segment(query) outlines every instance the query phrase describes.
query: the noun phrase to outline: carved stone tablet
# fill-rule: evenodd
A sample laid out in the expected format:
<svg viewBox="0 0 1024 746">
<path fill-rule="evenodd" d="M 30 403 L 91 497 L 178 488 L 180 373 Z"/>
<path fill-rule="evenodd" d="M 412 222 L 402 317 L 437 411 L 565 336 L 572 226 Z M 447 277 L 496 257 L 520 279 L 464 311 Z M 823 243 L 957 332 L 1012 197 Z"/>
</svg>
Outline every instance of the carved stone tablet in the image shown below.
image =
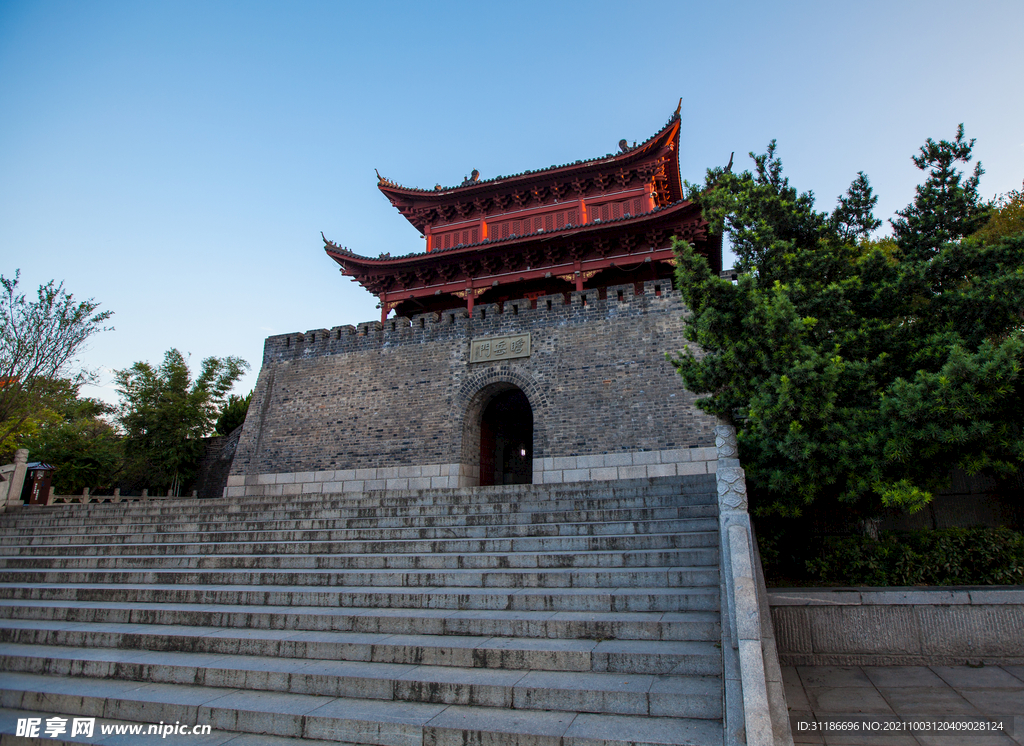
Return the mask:
<svg viewBox="0 0 1024 746">
<path fill-rule="evenodd" d="M 530 333 L 510 336 L 478 339 L 471 341 L 470 363 L 474 363 L 525 357 L 529 357 L 531 353 Z"/>
</svg>

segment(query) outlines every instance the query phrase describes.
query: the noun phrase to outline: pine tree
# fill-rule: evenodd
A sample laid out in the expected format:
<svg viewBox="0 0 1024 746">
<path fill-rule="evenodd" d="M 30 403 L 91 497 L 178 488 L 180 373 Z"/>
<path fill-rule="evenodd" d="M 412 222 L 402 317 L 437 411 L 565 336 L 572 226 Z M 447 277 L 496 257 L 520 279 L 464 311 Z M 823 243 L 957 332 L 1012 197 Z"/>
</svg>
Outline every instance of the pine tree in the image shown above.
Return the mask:
<svg viewBox="0 0 1024 746">
<path fill-rule="evenodd" d="M 966 237 L 980 228 L 986 220 L 989 206 L 982 201 L 978 193 L 980 178 L 984 171 L 980 162 L 976 164 L 972 175 L 964 180 L 957 163 L 970 163 L 975 140 L 964 141 L 964 127 L 962 123 L 958 126 L 955 140 L 935 142 L 930 137 L 917 155 L 911 158 L 919 170 L 928 172 L 927 181 L 917 187 L 914 203 L 898 213 L 899 219 L 890 221 L 898 244 L 909 258 L 924 259 L 934 255 L 942 245 Z"/>
<path fill-rule="evenodd" d="M 831 216 L 832 226 L 842 240 L 851 241 L 861 238 L 866 239 L 870 237 L 871 232 L 880 227 L 883 222 L 874 217 L 873 210 L 877 204 L 878 197 L 874 195 L 867 176 L 861 171 L 844 196 L 838 198 L 838 206 Z"/>
<path fill-rule="evenodd" d="M 691 313 L 685 334 L 703 350 L 699 355 L 684 352 L 674 361 L 688 388 L 704 397 L 697 402 L 704 410 L 736 423 L 755 511 L 795 516 L 816 499 L 834 499 L 869 517 L 886 505 L 918 510 L 946 480 L 953 466 L 1006 474 L 1024 465 L 1024 442 L 1018 416 L 1024 409 L 1024 343 L 1020 308 L 1024 307 L 1024 234 L 989 243 L 972 239 L 935 244 L 935 225 L 945 225 L 946 235 L 965 236 L 979 212 L 971 201 L 960 223 L 940 222 L 925 207 L 939 190 L 926 184 L 919 191 L 919 199 L 900 214 L 908 216 L 900 239 L 863 240 L 874 202 L 866 176 L 860 173 L 832 215 L 815 212 L 811 192 L 800 194 L 785 180 L 773 141 L 766 154 L 754 156 L 754 173 L 710 172 L 704 189 L 689 187 L 715 231 L 729 232 L 743 272 L 735 284 L 720 279 L 687 244 L 679 244 L 678 282 Z M 960 183 L 960 174 L 947 172 L 941 177 L 946 184 Z M 964 142 L 954 153 L 960 161 L 971 154 Z M 930 141 L 922 153 L 946 150 Z"/>
</svg>

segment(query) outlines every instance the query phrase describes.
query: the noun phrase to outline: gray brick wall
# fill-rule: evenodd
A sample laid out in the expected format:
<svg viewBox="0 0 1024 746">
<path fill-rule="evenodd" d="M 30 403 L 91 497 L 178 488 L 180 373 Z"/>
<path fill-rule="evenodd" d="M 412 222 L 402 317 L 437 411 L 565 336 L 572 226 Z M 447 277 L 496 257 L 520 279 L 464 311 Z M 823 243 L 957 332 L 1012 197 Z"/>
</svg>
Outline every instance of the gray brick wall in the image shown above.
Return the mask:
<svg viewBox="0 0 1024 746">
<path fill-rule="evenodd" d="M 534 481 L 546 471 L 577 479 L 579 470 L 554 469 L 556 459 L 590 457 L 601 475 L 610 473 L 605 454 L 674 454 L 629 457 L 632 468 L 662 463 L 677 457 L 692 474 L 694 462 L 713 461 L 682 450 L 714 446 L 714 419 L 699 411 L 664 354 L 683 348 L 683 303 L 668 281 L 648 281 L 641 295 L 630 285 L 608 287 L 606 299 L 599 299 L 597 289 L 570 293 L 568 305 L 561 294 L 538 298 L 536 310 L 527 299 L 477 306 L 471 320 L 463 310 L 406 318 L 275 336 L 266 341 L 262 368 L 231 472 L 230 484 L 258 483 L 254 475 L 312 473 L 441 465 L 441 474 L 471 485 L 476 475 L 480 413 L 494 391 L 514 384 L 524 391 L 534 411 Z M 530 332 L 532 355 L 498 362 L 469 363 L 470 340 Z"/>
</svg>

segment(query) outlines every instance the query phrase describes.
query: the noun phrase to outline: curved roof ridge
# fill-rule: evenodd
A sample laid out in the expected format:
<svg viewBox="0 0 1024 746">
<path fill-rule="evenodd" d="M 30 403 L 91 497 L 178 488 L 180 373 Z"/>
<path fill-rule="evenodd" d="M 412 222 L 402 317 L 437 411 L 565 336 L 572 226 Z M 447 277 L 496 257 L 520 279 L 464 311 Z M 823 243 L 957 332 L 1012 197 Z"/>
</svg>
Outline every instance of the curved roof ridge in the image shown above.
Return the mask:
<svg viewBox="0 0 1024 746">
<path fill-rule="evenodd" d="M 589 159 L 576 161 L 559 165 L 553 165 L 540 169 L 530 169 L 510 175 L 501 175 L 487 179 L 480 179 L 471 182 L 449 187 L 437 186 L 431 189 L 426 189 L 415 187 L 407 187 L 383 176 L 375 168 L 375 172 L 378 177 L 378 186 L 418 194 L 445 194 L 472 187 L 493 184 L 528 175 L 532 176 L 574 166 L 586 165 L 631 154 L 646 147 L 660 136 L 681 118 L 681 108 L 682 98 L 680 98 L 679 105 L 664 126 L 641 143 L 630 147 L 626 150 L 619 153 L 612 153 Z"/>
</svg>

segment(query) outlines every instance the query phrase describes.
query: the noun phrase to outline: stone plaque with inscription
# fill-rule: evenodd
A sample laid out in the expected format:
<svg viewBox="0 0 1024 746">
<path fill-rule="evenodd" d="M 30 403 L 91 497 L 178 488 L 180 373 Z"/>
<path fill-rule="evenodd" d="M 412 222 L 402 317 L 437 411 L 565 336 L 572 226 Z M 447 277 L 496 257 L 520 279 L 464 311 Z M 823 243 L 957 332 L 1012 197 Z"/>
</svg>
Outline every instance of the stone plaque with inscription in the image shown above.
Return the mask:
<svg viewBox="0 0 1024 746">
<path fill-rule="evenodd" d="M 470 363 L 483 362 L 516 358 L 527 357 L 531 355 L 530 340 L 530 333 L 501 337 L 487 338 L 472 340 L 471 345 Z"/>
</svg>

